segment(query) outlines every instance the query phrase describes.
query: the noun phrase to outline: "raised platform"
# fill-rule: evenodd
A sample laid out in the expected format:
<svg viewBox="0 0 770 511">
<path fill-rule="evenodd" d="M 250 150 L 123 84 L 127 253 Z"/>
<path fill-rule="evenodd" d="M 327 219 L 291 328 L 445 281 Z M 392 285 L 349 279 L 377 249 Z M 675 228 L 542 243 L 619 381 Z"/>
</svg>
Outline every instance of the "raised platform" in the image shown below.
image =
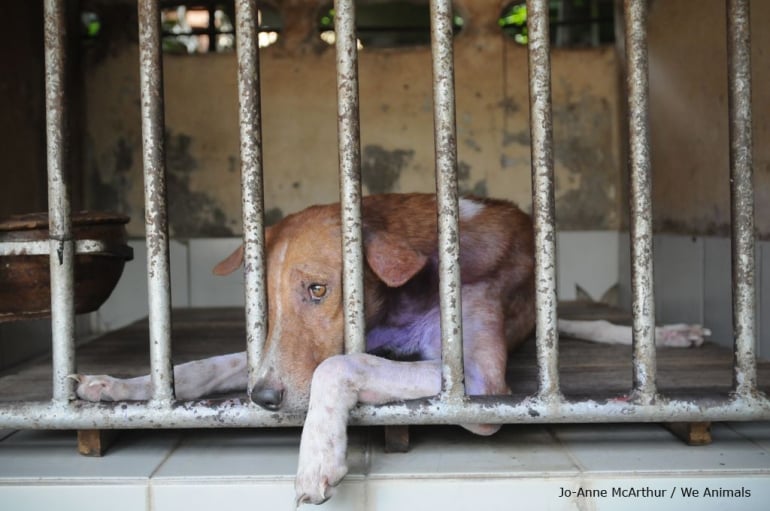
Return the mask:
<svg viewBox="0 0 770 511">
<path fill-rule="evenodd" d="M 559 347 L 559 360 L 562 389 L 566 396 L 609 395 L 622 395 L 632 388 L 631 347 L 598 344 L 563 338 Z M 245 333 L 243 308 L 207 308 L 202 309 L 176 309 L 172 316 L 173 360 L 179 363 L 214 355 L 245 350 Z M 732 385 L 732 353 L 727 349 L 708 342 L 701 347 L 690 349 L 661 348 L 657 350 L 658 384 L 662 392 L 708 392 L 727 393 Z M 77 367 L 80 372 L 88 374 L 108 374 L 121 377 L 136 376 L 149 373 L 148 325 L 145 319 L 83 344 L 77 351 Z M 0 401 L 27 400 L 48 400 L 51 396 L 50 357 L 41 357 L 0 374 Z M 537 371 L 534 339 L 510 356 L 508 379 L 514 394 L 531 394 L 536 391 Z M 564 318 L 591 319 L 603 318 L 620 323 L 628 321 L 627 314 L 599 304 L 569 303 L 562 305 L 560 313 Z M 770 389 L 770 362 L 760 362 L 758 366 L 760 388 Z"/>
</svg>

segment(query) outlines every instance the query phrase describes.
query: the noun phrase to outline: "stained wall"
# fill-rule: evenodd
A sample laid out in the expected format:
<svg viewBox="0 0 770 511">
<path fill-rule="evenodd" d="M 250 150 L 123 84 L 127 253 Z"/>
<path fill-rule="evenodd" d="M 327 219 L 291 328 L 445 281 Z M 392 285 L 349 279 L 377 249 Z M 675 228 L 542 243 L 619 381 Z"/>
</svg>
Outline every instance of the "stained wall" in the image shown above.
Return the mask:
<svg viewBox="0 0 770 511">
<path fill-rule="evenodd" d="M 313 21 L 319 18 L 318 1 L 298 0 L 277 4 L 285 26 L 278 43 L 261 51 L 265 194 L 269 222 L 310 204 L 338 201 L 335 63 L 334 49 L 319 39 Z M 233 53 L 186 56 L 164 56 L 170 222 L 172 235 L 179 238 L 233 236 L 241 233 L 237 109 L 236 61 Z M 500 33 L 497 23 L 502 6 L 497 0 L 455 2 L 466 23 L 455 42 L 459 176 L 461 191 L 511 199 L 530 208 L 530 165 L 526 49 Z M 553 100 L 558 219 L 562 229 L 618 229 L 621 223 L 618 60 L 613 46 L 582 50 L 556 50 L 553 55 Z M 84 167 L 87 195 L 91 208 L 119 208 L 132 216 L 131 235 L 143 235 L 138 69 L 134 6 L 92 3 L 106 18 L 104 39 L 84 55 L 85 110 Z M 434 190 L 434 164 L 430 50 L 426 47 L 399 49 L 363 48 L 359 59 L 363 179 L 364 193 L 427 191 Z"/>
</svg>

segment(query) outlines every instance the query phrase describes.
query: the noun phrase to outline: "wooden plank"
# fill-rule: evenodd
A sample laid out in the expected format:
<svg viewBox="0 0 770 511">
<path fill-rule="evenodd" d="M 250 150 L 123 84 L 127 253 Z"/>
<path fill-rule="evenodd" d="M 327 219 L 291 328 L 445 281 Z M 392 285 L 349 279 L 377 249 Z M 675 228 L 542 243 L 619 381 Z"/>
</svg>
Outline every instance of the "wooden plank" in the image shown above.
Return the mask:
<svg viewBox="0 0 770 511">
<path fill-rule="evenodd" d="M 674 423 L 667 423 L 663 425 L 676 436 L 690 446 L 695 446 L 708 445 L 712 443 L 711 428 L 711 422 L 678 422 Z"/>
<path fill-rule="evenodd" d="M 100 457 L 104 455 L 109 448 L 115 441 L 118 435 L 118 431 L 112 430 L 92 430 L 78 430 L 77 434 L 78 444 L 78 452 L 82 455 L 92 457 Z"/>
<path fill-rule="evenodd" d="M 410 443 L 409 426 L 384 426 L 385 441 L 384 450 L 387 453 L 405 453 L 409 451 Z"/>
</svg>

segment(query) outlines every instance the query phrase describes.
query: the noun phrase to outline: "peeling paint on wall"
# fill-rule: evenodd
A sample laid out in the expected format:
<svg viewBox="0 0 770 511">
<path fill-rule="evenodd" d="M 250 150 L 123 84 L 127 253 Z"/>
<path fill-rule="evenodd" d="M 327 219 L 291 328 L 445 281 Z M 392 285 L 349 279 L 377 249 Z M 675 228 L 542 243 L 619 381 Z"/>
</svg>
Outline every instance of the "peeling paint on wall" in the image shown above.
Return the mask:
<svg viewBox="0 0 770 511">
<path fill-rule="evenodd" d="M 227 237 L 236 235 L 228 224 L 228 217 L 216 198 L 205 192 L 193 190 L 191 184 L 192 174 L 201 170 L 192 152 L 194 140 L 191 136 L 183 133 L 175 134 L 167 130 L 166 137 L 166 157 L 168 209 L 170 235 L 174 237 L 186 238 L 198 236 L 211 237 Z"/>
<path fill-rule="evenodd" d="M 412 149 L 397 149 L 389 150 L 377 145 L 366 145 L 362 152 L 362 181 L 370 193 L 385 193 L 397 191 L 396 185 L 400 179 L 402 172 L 410 165 L 415 153 Z"/>
<path fill-rule="evenodd" d="M 618 172 L 606 141 L 612 138 L 612 112 L 606 100 L 583 90 L 578 96 L 567 87 L 566 101 L 553 103 L 553 116 L 555 148 L 554 153 L 555 164 L 565 170 L 556 174 L 557 184 L 557 200 L 556 209 L 557 227 L 561 229 L 579 229 L 583 226 L 590 225 L 597 229 L 613 229 L 617 224 L 619 213 L 615 189 Z"/>
<path fill-rule="evenodd" d="M 267 224 L 311 204 L 338 201 L 335 49 L 318 41 L 312 22 L 318 10 L 315 0 L 278 3 L 285 22 L 279 42 L 261 51 L 264 183 Z M 235 54 L 222 54 L 193 56 L 164 55 L 170 230 L 174 237 L 239 235 L 241 228 L 240 168 Z M 455 76 L 457 104 L 459 192 L 510 199 L 529 209 L 531 193 L 526 49 L 501 37 L 497 31 L 498 0 L 459 0 L 458 6 L 470 15 L 468 27 L 493 27 L 459 32 L 455 40 Z M 359 83 L 361 102 L 362 180 L 365 193 L 435 191 L 432 89 L 430 48 L 413 47 L 396 50 L 367 49 L 359 54 Z M 610 168 L 614 184 L 621 169 L 612 148 L 617 138 L 617 56 L 611 48 L 578 51 L 555 50 L 553 57 L 553 104 L 564 103 L 568 85 L 591 96 L 612 98 L 599 114 L 608 117 L 595 136 L 579 132 L 593 129 L 594 113 L 572 113 L 566 136 L 556 124 L 557 197 L 570 199 L 567 207 L 559 203 L 560 226 L 579 229 L 617 228 L 616 212 L 619 201 L 599 179 Z M 136 38 L 123 30 L 103 32 L 105 51 L 84 59 L 86 115 L 85 125 L 96 155 L 90 195 L 115 198 L 134 219 L 128 227 L 130 235 L 143 236 L 141 146 Z M 580 201 L 595 200 L 597 193 L 585 188 L 606 190 L 606 200 L 591 203 L 591 211 L 581 212 Z M 610 158 L 599 170 L 591 168 L 596 159 L 580 152 L 592 151 Z M 109 11 L 113 4 L 105 0 L 85 0 L 87 6 Z M 135 10 L 120 9 L 126 26 L 135 26 Z M 580 104 L 578 108 L 596 108 L 598 103 Z M 568 101 L 580 103 L 578 95 Z"/>
</svg>

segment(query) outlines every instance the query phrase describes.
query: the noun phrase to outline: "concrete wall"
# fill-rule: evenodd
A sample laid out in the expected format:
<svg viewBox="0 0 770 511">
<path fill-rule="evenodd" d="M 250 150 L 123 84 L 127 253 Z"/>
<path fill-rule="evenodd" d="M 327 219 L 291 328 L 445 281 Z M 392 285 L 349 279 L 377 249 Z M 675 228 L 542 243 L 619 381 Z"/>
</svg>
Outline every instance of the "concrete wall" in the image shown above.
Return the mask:
<svg viewBox="0 0 770 511">
<path fill-rule="evenodd" d="M 277 44 L 261 51 L 266 203 L 271 221 L 311 204 L 338 201 L 335 64 L 334 50 L 319 39 L 313 21 L 318 18 L 319 3 L 314 0 L 280 2 L 285 27 Z M 171 232 L 179 238 L 239 235 L 241 231 L 235 54 L 164 56 Z M 463 191 L 510 198 L 528 208 L 530 203 L 530 162 L 526 50 L 501 34 L 497 22 L 502 5 L 498 0 L 456 1 L 466 25 L 455 41 L 460 185 Z M 613 47 L 582 50 L 556 50 L 553 56 L 553 90 L 559 227 L 567 229 L 618 229 L 621 209 L 618 100 L 618 62 Z M 130 234 L 143 236 L 138 72 L 134 6 L 92 1 L 85 3 L 105 16 L 103 40 L 84 55 L 86 196 L 91 207 L 117 209 L 131 214 Z M 366 48 L 359 54 L 363 175 L 365 193 L 434 190 L 430 50 L 423 47 L 394 50 Z"/>
<path fill-rule="evenodd" d="M 0 60 L 4 69 L 0 81 L 0 153 L 2 155 L 2 166 L 0 172 L 5 185 L 0 192 L 0 219 L 13 213 L 21 213 L 45 210 L 46 204 L 44 97 L 42 2 L 12 2 L 3 6 L 3 18 L 7 21 L 0 35 Z"/>
<path fill-rule="evenodd" d="M 729 173 L 726 53 L 725 2 L 721 0 L 704 0 L 699 2 L 667 1 L 652 1 L 650 11 L 649 28 L 651 114 L 651 138 L 656 228 L 663 232 L 724 236 L 729 235 Z M 754 168 L 757 228 L 762 239 L 770 239 L 770 143 L 770 89 L 766 85 L 770 80 L 770 2 L 751 2 L 753 101 Z"/>
</svg>

